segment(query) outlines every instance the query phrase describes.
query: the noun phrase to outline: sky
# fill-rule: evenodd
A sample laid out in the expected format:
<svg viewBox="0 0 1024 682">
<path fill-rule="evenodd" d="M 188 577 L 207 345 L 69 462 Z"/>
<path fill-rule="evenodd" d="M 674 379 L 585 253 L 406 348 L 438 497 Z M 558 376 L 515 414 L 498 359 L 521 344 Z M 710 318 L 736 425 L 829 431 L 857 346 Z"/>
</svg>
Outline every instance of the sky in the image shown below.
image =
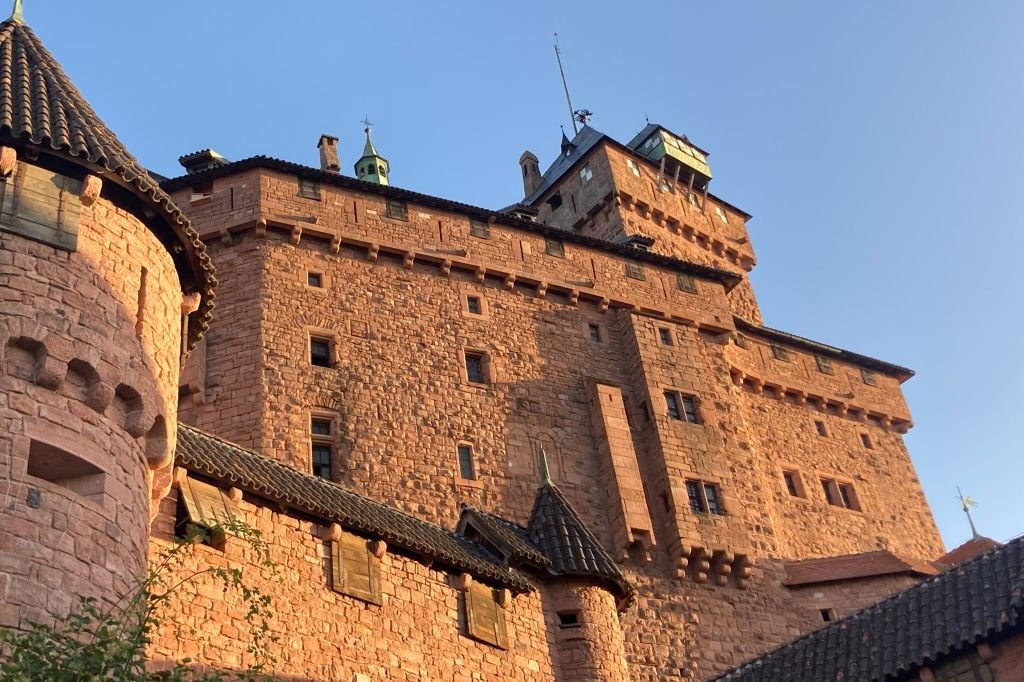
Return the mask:
<svg viewBox="0 0 1024 682">
<path fill-rule="evenodd" d="M 759 263 L 751 276 L 767 325 L 915 369 L 904 389 L 916 424 L 905 439 L 947 547 L 960 545 L 971 533 L 956 497 L 957 486 L 978 502 L 973 516 L 980 532 L 1002 542 L 1024 532 L 1024 375 L 1020 353 L 1024 196 L 1024 51 L 1021 39 L 1024 2 L 897 2 L 606 2 L 353 2 L 234 0 L 127 1 L 25 0 L 25 17 L 103 119 L 146 166 L 163 175 L 181 175 L 177 157 L 210 146 L 233 161 L 260 153 L 316 167 L 321 132 L 339 135 L 343 170 L 349 173 L 362 148 L 362 118 L 370 116 L 378 149 L 391 163 L 393 185 L 489 208 L 508 206 L 523 195 L 518 158 L 528 148 L 547 166 L 558 152 L 559 125 L 571 126 L 552 48 L 557 31 L 574 105 L 593 111 L 592 126 L 625 142 L 650 119 L 683 134 L 711 153 L 712 192 L 755 216 L 748 225 Z"/>
</svg>

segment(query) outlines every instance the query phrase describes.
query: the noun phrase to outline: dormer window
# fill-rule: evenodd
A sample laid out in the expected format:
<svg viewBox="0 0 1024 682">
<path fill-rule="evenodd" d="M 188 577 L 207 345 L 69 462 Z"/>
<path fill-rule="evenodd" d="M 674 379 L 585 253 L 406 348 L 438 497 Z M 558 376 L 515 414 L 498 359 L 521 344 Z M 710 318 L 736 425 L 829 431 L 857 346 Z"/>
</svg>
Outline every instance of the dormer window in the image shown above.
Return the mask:
<svg viewBox="0 0 1024 682">
<path fill-rule="evenodd" d="M 582 184 L 585 184 L 591 180 L 593 175 L 591 168 L 590 168 L 589 164 L 582 168 L 579 172 L 579 176 Z"/>
</svg>

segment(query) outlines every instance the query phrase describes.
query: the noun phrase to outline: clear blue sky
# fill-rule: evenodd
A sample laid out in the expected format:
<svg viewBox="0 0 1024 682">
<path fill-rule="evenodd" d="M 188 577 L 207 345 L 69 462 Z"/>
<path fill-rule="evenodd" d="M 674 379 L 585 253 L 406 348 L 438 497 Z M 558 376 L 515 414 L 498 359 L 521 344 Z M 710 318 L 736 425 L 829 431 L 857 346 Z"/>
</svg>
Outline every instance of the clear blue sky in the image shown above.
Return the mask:
<svg viewBox="0 0 1024 682">
<path fill-rule="evenodd" d="M 518 157 L 528 147 L 547 165 L 557 151 L 560 124 L 569 123 L 552 50 L 552 33 L 558 30 L 575 104 L 595 111 L 593 126 L 624 141 L 643 126 L 645 114 L 710 150 L 714 192 L 756 216 L 748 226 L 760 261 L 752 277 L 768 325 L 917 369 L 904 388 L 917 425 L 906 439 L 947 546 L 967 538 L 968 526 L 954 498 L 956 484 L 980 502 L 974 516 L 981 532 L 1003 541 L 1024 531 L 1024 397 L 1020 346 L 1024 196 L 1024 54 L 1021 37 L 1024 4 L 1017 2 L 679 2 L 421 2 L 356 3 L 217 0 L 136 1 L 26 0 L 25 16 L 99 113 L 145 165 L 162 174 L 179 175 L 178 155 L 211 146 L 232 160 L 262 153 L 316 166 L 319 133 L 339 134 L 345 173 L 359 155 L 363 115 L 374 121 L 377 147 L 390 160 L 394 185 L 496 209 L 521 197 Z"/>
</svg>

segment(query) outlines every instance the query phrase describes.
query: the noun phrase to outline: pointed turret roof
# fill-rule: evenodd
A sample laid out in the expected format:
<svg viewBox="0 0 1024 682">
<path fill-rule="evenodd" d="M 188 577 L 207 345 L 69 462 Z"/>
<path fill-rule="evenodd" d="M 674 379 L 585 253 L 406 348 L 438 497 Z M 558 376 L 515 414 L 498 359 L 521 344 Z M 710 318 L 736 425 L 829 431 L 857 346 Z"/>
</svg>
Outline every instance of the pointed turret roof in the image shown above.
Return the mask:
<svg viewBox="0 0 1024 682">
<path fill-rule="evenodd" d="M 185 293 L 200 292 L 202 301 L 190 327 L 190 342 L 195 343 L 205 333 L 210 320 L 216 281 L 213 264 L 197 234 L 181 211 L 103 122 L 68 78 L 59 64 L 34 33 L 24 22 L 20 0 L 17 0 L 10 18 L 0 24 L 0 143 L 16 147 L 31 146 L 42 152 L 66 160 L 127 189 L 156 214 L 160 221 L 149 221 L 149 226 L 165 244 L 176 243 L 182 247 L 180 254 L 171 249 Z"/>
<path fill-rule="evenodd" d="M 527 528 L 527 532 L 532 543 L 538 547 L 551 563 L 549 571 L 555 575 L 593 578 L 610 583 L 615 588 L 625 605 L 632 601 L 635 591 L 615 562 L 588 528 L 565 496 L 551 480 L 545 480 L 538 491 Z"/>
<path fill-rule="evenodd" d="M 379 156 L 379 155 L 372 141 L 369 127 L 365 129 L 366 137 L 366 141 L 364 145 L 363 157 L 374 156 Z"/>
</svg>

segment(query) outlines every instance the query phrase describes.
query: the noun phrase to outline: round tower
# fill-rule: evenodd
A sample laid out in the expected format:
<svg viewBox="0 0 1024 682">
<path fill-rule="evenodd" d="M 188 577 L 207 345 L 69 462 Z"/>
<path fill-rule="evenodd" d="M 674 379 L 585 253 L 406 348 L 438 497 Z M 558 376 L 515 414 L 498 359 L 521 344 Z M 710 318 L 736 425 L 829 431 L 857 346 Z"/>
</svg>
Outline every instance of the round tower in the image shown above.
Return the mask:
<svg viewBox="0 0 1024 682">
<path fill-rule="evenodd" d="M 559 682 L 621 681 L 629 679 L 622 632 L 619 621 L 616 598 L 606 585 L 596 583 L 592 580 L 566 578 L 544 585 L 545 605 L 558 654 Z"/>
<path fill-rule="evenodd" d="M 21 16 L 20 0 L 12 17 L 0 25 L 0 627 L 23 627 L 30 621 L 45 621 L 49 611 L 66 612 L 79 593 L 96 597 L 103 603 L 115 601 L 145 574 L 150 511 L 168 489 L 175 442 L 178 379 L 183 356 L 205 333 L 213 303 L 214 269 L 197 234 L 176 206 L 95 114 Z"/>
</svg>

